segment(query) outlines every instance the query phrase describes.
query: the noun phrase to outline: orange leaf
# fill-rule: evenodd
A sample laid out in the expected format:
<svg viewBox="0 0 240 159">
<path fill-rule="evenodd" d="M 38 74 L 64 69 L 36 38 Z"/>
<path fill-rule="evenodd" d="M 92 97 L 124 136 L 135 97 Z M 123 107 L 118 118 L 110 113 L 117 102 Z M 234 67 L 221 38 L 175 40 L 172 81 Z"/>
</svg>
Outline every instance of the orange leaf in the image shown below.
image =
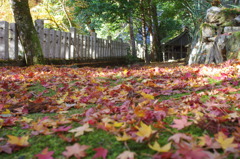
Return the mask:
<svg viewBox="0 0 240 159">
<path fill-rule="evenodd" d="M 29 144 L 27 140 L 28 140 L 29 136 L 15 137 L 17 136 L 7 135 L 9 139 L 8 142 L 10 144 L 23 147 L 29 146 Z"/>
</svg>

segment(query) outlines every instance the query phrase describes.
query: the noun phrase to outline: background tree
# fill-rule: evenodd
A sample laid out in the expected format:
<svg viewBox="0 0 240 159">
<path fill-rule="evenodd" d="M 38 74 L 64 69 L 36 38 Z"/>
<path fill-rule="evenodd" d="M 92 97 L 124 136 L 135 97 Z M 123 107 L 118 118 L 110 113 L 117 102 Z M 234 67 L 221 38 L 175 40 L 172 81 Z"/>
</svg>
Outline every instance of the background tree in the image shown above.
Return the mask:
<svg viewBox="0 0 240 159">
<path fill-rule="evenodd" d="M 11 0 L 11 4 L 14 16 L 15 21 L 17 25 L 17 29 L 19 33 L 19 37 L 21 42 L 24 49 L 25 59 L 26 65 L 42 64 L 44 63 L 44 59 L 40 42 L 35 27 L 34 27 L 28 3 L 28 0 Z"/>
</svg>

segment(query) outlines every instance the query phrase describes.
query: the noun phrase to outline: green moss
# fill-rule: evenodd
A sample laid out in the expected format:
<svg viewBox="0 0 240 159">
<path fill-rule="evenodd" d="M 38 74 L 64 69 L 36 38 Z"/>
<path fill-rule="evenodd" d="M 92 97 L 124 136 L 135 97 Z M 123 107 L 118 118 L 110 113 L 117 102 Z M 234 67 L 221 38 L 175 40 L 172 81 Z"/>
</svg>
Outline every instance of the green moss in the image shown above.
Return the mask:
<svg viewBox="0 0 240 159">
<path fill-rule="evenodd" d="M 211 24 L 207 23 L 203 23 L 201 26 L 201 30 L 202 29 L 205 27 L 209 27 L 213 29 L 217 29 L 218 27 L 218 26 Z"/>
<path fill-rule="evenodd" d="M 230 22 L 226 22 L 222 24 L 223 27 L 232 26 L 234 26 L 235 25 L 233 21 L 228 21 Z"/>
<path fill-rule="evenodd" d="M 224 8 L 223 10 L 222 8 L 222 13 L 224 13 L 224 15 L 229 16 L 235 16 L 236 14 L 236 16 L 240 14 L 240 9 L 236 8 Z"/>
<path fill-rule="evenodd" d="M 239 43 L 240 39 L 240 31 L 236 32 L 233 32 L 231 38 L 228 40 L 226 45 L 228 46 L 227 55 L 227 59 L 240 59 L 240 47 Z"/>
<path fill-rule="evenodd" d="M 236 37 L 237 40 L 240 40 L 240 31 L 236 32 L 235 32 L 231 35 L 235 37 Z"/>
<path fill-rule="evenodd" d="M 32 92 L 39 93 L 44 92 L 44 94 L 42 94 L 46 97 L 50 97 L 56 95 L 56 92 L 54 90 L 46 88 L 39 83 L 36 84 L 28 88 L 28 91 L 34 91 Z"/>
</svg>

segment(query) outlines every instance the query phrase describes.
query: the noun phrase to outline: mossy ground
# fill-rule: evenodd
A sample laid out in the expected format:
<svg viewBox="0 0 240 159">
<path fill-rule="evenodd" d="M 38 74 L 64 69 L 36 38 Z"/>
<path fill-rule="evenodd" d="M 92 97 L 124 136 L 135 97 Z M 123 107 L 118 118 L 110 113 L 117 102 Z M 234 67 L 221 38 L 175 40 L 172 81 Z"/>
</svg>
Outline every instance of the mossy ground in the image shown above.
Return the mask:
<svg viewBox="0 0 240 159">
<path fill-rule="evenodd" d="M 7 135 L 19 136 L 30 135 L 29 142 L 31 146 L 24 148 L 11 154 L 1 153 L 1 158 L 6 159 L 29 159 L 34 158 L 34 155 L 39 154 L 44 148 L 48 147 L 50 151 L 54 151 L 53 157 L 61 159 L 64 158 L 61 152 L 65 151 L 66 146 L 72 146 L 74 143 L 69 143 L 62 140 L 57 134 L 45 135 L 36 135 L 38 136 L 31 135 L 32 131 L 31 129 L 22 129 L 20 123 L 16 125 L 11 127 L 2 127 L 0 133 L 0 137 L 7 138 Z M 78 137 L 76 142 L 82 145 L 91 145 L 91 147 L 86 151 L 88 155 L 85 158 L 89 159 L 93 157 L 95 153 L 94 148 L 101 146 L 108 149 L 109 153 L 107 158 L 112 159 L 116 158 L 122 152 L 130 149 L 133 152 L 137 153 L 137 158 L 143 159 L 147 159 L 153 156 L 149 156 L 157 153 L 148 147 L 148 142 L 138 143 L 132 140 L 129 140 L 125 142 L 121 142 L 117 141 L 115 136 L 109 132 L 102 130 L 94 128 L 94 132 L 88 132 L 83 135 Z M 177 117 L 173 115 L 174 116 L 168 116 L 163 119 L 163 122 L 167 123 L 166 125 L 166 129 L 162 130 L 157 139 L 157 140 L 160 145 L 164 145 L 168 143 L 168 138 L 177 133 L 182 133 L 189 134 L 196 137 L 206 134 L 210 136 L 214 135 L 201 128 L 194 124 L 181 130 L 178 130 L 169 126 L 169 125 L 173 124 L 173 120 Z M 40 92 L 44 92 L 43 96 L 48 97 L 55 96 L 56 92 L 52 89 L 44 87 L 39 83 L 35 82 L 26 90 L 35 94 L 39 94 Z M 194 93 L 199 94 L 205 91 L 209 90 L 201 90 L 196 92 L 192 91 L 185 93 L 180 93 L 172 95 L 163 95 L 155 96 L 155 99 L 160 102 L 166 100 L 181 100 L 183 97 L 188 96 Z M 35 113 L 33 114 L 28 114 L 24 116 L 36 122 L 40 119 L 47 116 L 52 119 L 56 119 L 59 113 Z M 80 114 L 92 107 L 96 107 L 96 104 L 90 104 L 82 108 L 78 109 L 73 108 L 67 111 L 65 116 L 70 116 L 76 114 Z M 116 79 L 109 79 L 105 77 L 99 77 L 100 79 L 104 79 L 111 86 L 121 84 L 125 80 L 120 76 L 115 76 Z M 224 81 L 215 79 L 208 77 L 208 83 L 214 86 L 218 86 L 222 85 Z M 213 95 L 204 95 L 199 99 L 203 102 L 209 100 Z M 81 126 L 77 121 L 69 124 L 74 128 Z M 64 136 L 65 135 L 68 137 L 72 137 L 72 133 L 65 132 Z M 192 112 L 188 112 L 187 116 L 193 116 Z M 234 87 L 239 89 L 239 85 Z M 240 93 L 239 91 L 232 93 Z M 62 87 L 61 85 L 56 87 Z M 72 81 L 73 83 L 77 81 Z"/>
<path fill-rule="evenodd" d="M 139 159 L 144 159 L 151 158 L 148 154 L 155 154 L 154 150 L 150 150 L 147 144 L 141 143 L 137 143 L 133 141 L 120 142 L 116 140 L 115 136 L 103 130 L 95 129 L 94 132 L 89 132 L 84 135 L 77 138 L 79 143 L 82 145 L 91 145 L 92 149 L 101 146 L 109 150 L 108 154 L 108 158 L 115 158 L 124 151 L 128 150 L 128 146 L 133 152 L 137 153 Z M 33 136 L 28 140 L 31 146 L 20 150 L 11 154 L 0 154 L 5 159 L 27 159 L 34 158 L 34 155 L 39 154 L 44 148 L 48 147 L 50 150 L 55 152 L 53 156 L 54 158 L 63 159 L 62 153 L 65 149 L 66 146 L 71 146 L 73 143 L 68 143 L 64 141 L 55 134 L 51 135 L 43 135 Z M 26 129 L 22 129 L 20 125 L 17 125 L 12 127 L 5 127 L 1 129 L 0 134 L 1 137 L 7 137 L 7 135 L 19 136 L 30 135 L 32 130 Z M 179 131 L 167 126 L 168 131 L 162 132 L 158 140 L 161 145 L 168 144 L 168 138 Z M 47 116 L 53 118 L 59 114 L 55 113 L 36 113 L 34 114 L 29 114 L 23 117 L 33 119 L 35 122 Z M 193 135 L 198 136 L 202 135 L 203 130 L 194 126 L 191 126 L 187 128 L 180 131 L 182 132 L 186 132 Z M 159 96 L 159 101 L 175 99 L 178 99 L 186 95 L 189 95 L 189 93 L 184 93 L 180 94 L 176 94 L 171 96 Z M 35 85 L 30 87 L 28 91 L 38 92 L 42 92 L 47 89 L 38 83 Z M 68 111 L 67 116 L 78 113 L 82 113 L 85 110 L 96 105 L 89 105 L 83 109 L 72 109 Z M 95 153 L 91 148 L 86 151 L 88 155 L 86 158 L 92 158 Z M 174 117 L 168 117 L 163 120 L 170 125 L 173 121 Z M 48 96 L 55 95 L 56 91 L 50 90 L 43 96 Z M 72 123 L 73 128 L 80 126 L 78 123 Z M 70 137 L 74 134 L 66 134 L 66 136 Z"/>
</svg>

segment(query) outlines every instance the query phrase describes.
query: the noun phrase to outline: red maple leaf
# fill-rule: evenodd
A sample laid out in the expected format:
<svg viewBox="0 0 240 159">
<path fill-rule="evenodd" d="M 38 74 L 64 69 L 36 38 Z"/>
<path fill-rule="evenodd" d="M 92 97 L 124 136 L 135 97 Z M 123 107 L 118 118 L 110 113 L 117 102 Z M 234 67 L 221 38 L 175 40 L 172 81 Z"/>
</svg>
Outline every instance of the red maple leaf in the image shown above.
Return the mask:
<svg viewBox="0 0 240 159">
<path fill-rule="evenodd" d="M 42 151 L 40 154 L 34 155 L 39 159 L 53 159 L 52 155 L 54 154 L 54 151 L 48 151 L 48 147 L 43 150 Z"/>
<path fill-rule="evenodd" d="M 60 127 L 52 129 L 53 132 L 66 132 L 73 127 L 69 126 L 60 126 Z"/>
<path fill-rule="evenodd" d="M 92 149 L 97 152 L 96 153 L 93 157 L 93 159 L 97 158 L 101 158 L 106 159 L 106 158 L 108 151 L 109 150 L 102 148 L 104 147 L 100 147 L 98 148 Z"/>
</svg>

